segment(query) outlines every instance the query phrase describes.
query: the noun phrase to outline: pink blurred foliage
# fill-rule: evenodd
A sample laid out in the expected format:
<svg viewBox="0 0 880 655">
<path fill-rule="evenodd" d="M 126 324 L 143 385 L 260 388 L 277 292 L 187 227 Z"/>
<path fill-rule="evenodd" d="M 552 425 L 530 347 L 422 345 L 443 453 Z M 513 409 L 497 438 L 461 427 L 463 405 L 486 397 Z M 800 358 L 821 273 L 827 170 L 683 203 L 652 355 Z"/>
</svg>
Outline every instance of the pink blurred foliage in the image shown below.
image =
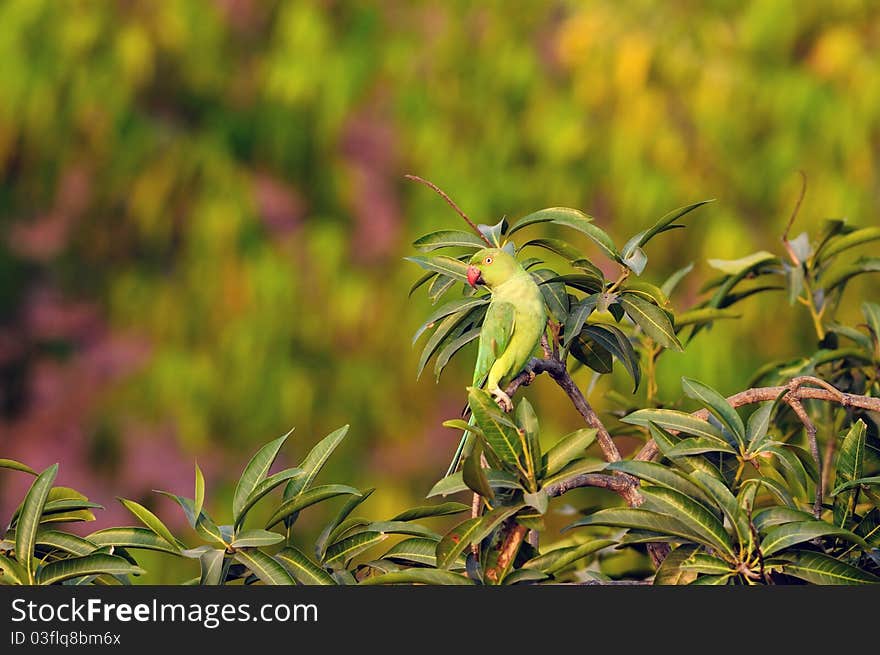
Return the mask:
<svg viewBox="0 0 880 655">
<path fill-rule="evenodd" d="M 354 257 L 362 263 L 371 263 L 385 258 L 394 252 L 400 235 L 402 215 L 396 187 L 402 176 L 396 151 L 395 130 L 380 107 L 381 103 L 377 101 L 370 107 L 354 114 L 350 117 L 344 130 L 341 142 L 341 153 L 347 169 L 350 183 L 347 196 L 356 227 L 352 241 Z"/>
<path fill-rule="evenodd" d="M 253 175 L 252 184 L 254 197 L 259 215 L 267 231 L 275 237 L 286 237 L 293 233 L 301 224 L 305 217 L 307 209 L 305 201 L 301 194 L 294 188 L 268 173 L 262 172 Z"/>
<path fill-rule="evenodd" d="M 41 262 L 46 262 L 59 254 L 67 245 L 71 232 L 87 208 L 91 194 L 92 184 L 92 174 L 85 165 L 74 165 L 63 173 L 59 182 L 53 206 L 50 210 L 29 220 L 22 220 L 14 224 L 9 231 L 8 242 L 13 251 L 24 257 Z"/>
</svg>

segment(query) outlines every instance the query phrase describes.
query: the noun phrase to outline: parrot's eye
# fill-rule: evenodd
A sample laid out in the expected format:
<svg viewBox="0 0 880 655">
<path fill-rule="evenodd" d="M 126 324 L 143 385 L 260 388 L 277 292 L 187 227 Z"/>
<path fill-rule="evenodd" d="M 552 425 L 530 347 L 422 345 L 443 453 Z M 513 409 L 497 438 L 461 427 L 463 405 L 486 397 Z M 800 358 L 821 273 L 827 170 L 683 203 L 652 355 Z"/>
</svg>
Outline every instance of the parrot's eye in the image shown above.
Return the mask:
<svg viewBox="0 0 880 655">
<path fill-rule="evenodd" d="M 485 264 L 491 264 L 493 260 L 492 261 L 492 257 L 486 257 L 484 261 Z"/>
</svg>

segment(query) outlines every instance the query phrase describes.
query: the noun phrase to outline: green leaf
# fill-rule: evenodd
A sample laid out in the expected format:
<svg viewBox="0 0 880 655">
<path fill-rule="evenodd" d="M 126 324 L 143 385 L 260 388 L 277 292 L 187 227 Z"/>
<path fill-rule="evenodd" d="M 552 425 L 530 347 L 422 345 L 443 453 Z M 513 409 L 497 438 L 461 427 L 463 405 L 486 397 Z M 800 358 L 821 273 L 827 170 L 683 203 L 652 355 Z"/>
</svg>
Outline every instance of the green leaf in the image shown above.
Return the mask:
<svg viewBox="0 0 880 655">
<path fill-rule="evenodd" d="M 808 521 L 815 520 L 810 513 L 788 507 L 780 506 L 770 506 L 772 507 L 763 508 L 754 513 L 752 521 L 756 529 L 761 533 L 766 532 L 768 528 L 787 523 Z"/>
<path fill-rule="evenodd" d="M 486 296 L 476 296 L 472 297 L 460 298 L 444 304 L 432 312 L 416 332 L 412 340 L 414 345 L 420 336 L 428 329 L 434 326 L 437 321 L 450 316 L 457 316 L 459 321 L 464 318 L 469 311 L 475 308 L 489 303 L 489 298 Z M 447 335 L 457 323 L 456 321 L 451 321 L 446 332 Z"/>
<path fill-rule="evenodd" d="M 507 234 L 508 237 L 512 236 L 514 233 L 530 225 L 547 222 L 552 222 L 556 224 L 565 225 L 577 229 L 581 226 L 590 223 L 593 219 L 589 216 L 575 209 L 564 207 L 551 207 L 534 212 L 514 222 Z"/>
<path fill-rule="evenodd" d="M 438 568 L 449 569 L 463 552 L 472 542 L 473 537 L 480 529 L 483 522 L 483 517 L 467 518 L 451 529 L 436 545 L 435 555 Z"/>
<path fill-rule="evenodd" d="M 853 423 L 841 444 L 837 460 L 835 481 L 837 486 L 861 478 L 863 470 L 866 435 L 866 424 L 860 419 Z M 833 518 L 835 526 L 842 527 L 847 524 L 855 509 L 859 491 L 857 485 L 835 495 L 833 503 Z"/>
<path fill-rule="evenodd" d="M 817 254 L 817 262 L 826 262 L 831 258 L 844 251 L 851 248 L 880 239 L 880 227 L 877 226 L 858 229 L 848 234 L 835 236 L 828 240 L 825 245 Z"/>
<path fill-rule="evenodd" d="M 508 226 L 506 218 L 502 218 L 499 222 L 493 225 L 483 224 L 478 224 L 477 227 L 481 234 L 492 243 L 494 247 L 502 247 L 501 238 L 504 234 Z"/>
<path fill-rule="evenodd" d="M 15 560 L 0 554 L 0 580 L 3 580 L 3 584 L 27 585 L 32 583 L 28 580 L 28 575 L 24 568 Z"/>
<path fill-rule="evenodd" d="M 695 455 L 712 452 L 723 452 L 733 454 L 738 452 L 725 442 L 714 438 L 702 437 L 690 437 L 681 440 L 669 450 L 663 454 L 670 458 L 678 458 L 691 455 Z"/>
<path fill-rule="evenodd" d="M 520 401 L 516 409 L 516 423 L 524 434 L 527 450 L 526 454 L 533 470 L 537 481 L 543 473 L 543 465 L 540 441 L 540 429 L 537 416 L 532 406 L 527 399 L 523 398 Z"/>
<path fill-rule="evenodd" d="M 380 532 L 384 534 L 392 534 L 412 536 L 427 538 L 436 540 L 440 540 L 440 535 L 433 531 L 419 524 L 406 521 L 390 521 L 378 521 L 367 524 L 362 531 Z"/>
<path fill-rule="evenodd" d="M 658 344 L 667 348 L 679 351 L 683 350 L 675 334 L 674 328 L 667 315 L 662 309 L 653 304 L 646 301 L 634 294 L 624 292 L 619 296 L 619 301 L 629 317 L 650 337 Z"/>
<path fill-rule="evenodd" d="M 248 513 L 257 502 L 272 491 L 281 485 L 304 474 L 302 470 L 298 468 L 289 468 L 272 475 L 266 478 L 255 487 L 239 511 L 234 524 L 236 530 L 243 524 Z"/>
<path fill-rule="evenodd" d="M 736 440 L 739 445 L 743 448 L 746 438 L 746 431 L 742 420 L 738 413 L 728 402 L 725 397 L 710 387 L 696 380 L 684 377 L 682 383 L 684 393 L 689 397 L 696 400 L 713 414 Z"/>
<path fill-rule="evenodd" d="M 688 544 L 684 544 L 673 549 L 663 561 L 654 576 L 653 585 L 687 585 L 693 582 L 697 576 L 695 572 L 682 569 L 682 564 L 692 556 L 700 548 L 696 545 Z"/>
<path fill-rule="evenodd" d="M 569 310 L 569 299 L 563 282 L 557 281 L 559 277 L 556 272 L 550 269 L 539 269 L 531 272 L 531 274 L 539 286 L 542 296 L 551 316 L 559 322 L 565 323 Z"/>
<path fill-rule="evenodd" d="M 610 352 L 594 339 L 590 337 L 590 333 L 583 330 L 570 343 L 570 349 L 571 355 L 580 362 L 587 366 L 598 373 L 603 374 L 611 373 L 613 369 L 613 354 Z"/>
<path fill-rule="evenodd" d="M 300 585 L 335 585 L 336 583 L 330 574 L 310 559 L 298 549 L 292 546 L 288 546 L 273 556 L 283 565 Z"/>
<path fill-rule="evenodd" d="M 671 516 L 643 509 L 615 509 L 600 510 L 564 528 L 563 531 L 578 527 L 597 525 L 643 530 L 680 537 L 691 540 L 698 540 L 693 530 L 687 527 Z"/>
<path fill-rule="evenodd" d="M 856 262 L 834 268 L 821 273 L 819 279 L 819 285 L 826 290 L 831 291 L 838 287 L 842 288 L 846 284 L 854 277 L 862 274 L 880 272 L 880 258 L 876 257 L 861 257 Z"/>
<path fill-rule="evenodd" d="M 117 499 L 143 523 L 160 537 L 170 544 L 176 544 L 176 539 L 164 523 L 152 512 L 135 501 L 129 500 L 122 498 Z M 193 512 L 195 510 L 193 505 Z"/>
<path fill-rule="evenodd" d="M 676 271 L 667 278 L 660 287 L 665 296 L 670 296 L 685 276 L 693 270 L 694 265 L 692 261 L 686 266 Z M 676 323 L 680 323 L 680 319 L 677 319 Z"/>
<path fill-rule="evenodd" d="M 590 457 L 584 457 L 572 461 L 566 465 L 558 472 L 551 475 L 547 475 L 543 481 L 543 487 L 563 483 L 571 479 L 586 473 L 595 472 L 603 470 L 606 465 L 605 461 L 601 459 Z"/>
<path fill-rule="evenodd" d="M 471 454 L 466 457 L 462 465 L 462 479 L 469 489 L 489 500 L 494 500 L 494 494 L 484 470 L 481 461 L 482 449 L 481 444 L 475 444 Z"/>
<path fill-rule="evenodd" d="M 790 493 L 784 487 L 774 480 L 767 477 L 750 478 L 743 481 L 741 485 L 740 494 L 750 485 L 762 486 L 767 488 L 778 500 L 789 507 L 796 508 L 796 504 Z"/>
<path fill-rule="evenodd" d="M 235 523 L 238 524 L 240 519 L 243 515 L 250 496 L 261 482 L 265 479 L 281 448 L 293 431 L 293 430 L 261 447 L 254 456 L 250 459 L 237 483 L 233 497 L 233 515 Z M 196 502 L 197 507 L 196 514 L 201 511 L 200 503 Z"/>
<path fill-rule="evenodd" d="M 350 536 L 358 531 L 363 526 L 369 525 L 370 521 L 362 517 L 352 517 L 344 520 L 335 528 L 331 531 L 327 540 L 327 546 L 331 545 L 339 541 L 346 536 Z M 315 552 L 321 562 L 326 554 L 326 550 L 320 553 Z"/>
<path fill-rule="evenodd" d="M 403 571 L 392 572 L 377 576 L 371 576 L 360 581 L 359 585 L 413 584 L 440 585 L 474 585 L 473 581 L 462 575 L 445 570 L 427 569 L 408 569 Z"/>
<path fill-rule="evenodd" d="M 568 346 L 569 342 L 575 337 L 580 334 L 588 317 L 595 309 L 600 297 L 598 293 L 594 293 L 575 304 L 571 308 L 565 324 L 564 333 L 565 337 L 563 343 L 564 346 Z"/>
<path fill-rule="evenodd" d="M 276 510 L 264 527 L 270 528 L 282 520 L 310 506 L 336 496 L 349 494 L 356 496 L 362 496 L 361 491 L 346 485 L 330 484 L 316 487 L 303 492 L 292 498 L 283 502 Z"/>
<path fill-rule="evenodd" d="M 536 281 L 543 284 L 554 284 L 558 283 L 589 294 L 598 293 L 604 289 L 604 280 L 593 275 L 581 274 L 577 274 L 555 275 L 551 276 L 547 275 L 543 276 Z M 553 272 L 548 269 L 540 269 L 546 271 Z"/>
<path fill-rule="evenodd" d="M 802 521 L 786 523 L 775 527 L 768 531 L 761 543 L 761 552 L 766 558 L 794 545 L 825 536 L 834 536 L 849 540 L 865 547 L 867 546 L 863 539 L 850 531 L 830 524 L 824 521 L 814 519 Z"/>
<path fill-rule="evenodd" d="M 176 540 L 170 543 L 150 529 L 135 527 L 115 527 L 97 531 L 90 534 L 85 539 L 99 547 L 106 546 L 111 546 L 129 549 L 143 549 L 180 555 L 181 549 Z"/>
<path fill-rule="evenodd" d="M 547 476 L 555 474 L 576 458 L 583 455 L 585 450 L 595 441 L 597 432 L 596 428 L 582 428 L 561 438 L 554 446 L 549 449 L 544 457 L 544 469 Z"/>
<path fill-rule="evenodd" d="M 795 553 L 788 553 L 783 566 L 783 573 L 804 580 L 813 584 L 826 585 L 841 585 L 876 584 L 880 583 L 880 578 L 828 555 L 812 551 L 799 551 Z"/>
<path fill-rule="evenodd" d="M 452 502 L 446 502 L 435 505 L 420 506 L 408 509 L 396 515 L 389 520 L 394 521 L 408 521 L 432 517 L 452 515 L 471 510 L 470 506 L 462 503 Z"/>
<path fill-rule="evenodd" d="M 260 529 L 250 529 L 236 534 L 230 545 L 234 548 L 260 547 L 272 545 L 279 543 L 285 539 L 281 534 Z"/>
<path fill-rule="evenodd" d="M 255 549 L 248 549 L 246 550 L 238 550 L 234 555 L 235 559 L 240 563 L 246 567 L 266 585 L 294 585 L 294 580 L 283 566 L 277 561 L 262 551 Z"/>
<path fill-rule="evenodd" d="M 22 504 L 22 509 L 16 527 L 15 551 L 18 562 L 23 566 L 26 578 L 30 585 L 35 582 L 33 553 L 44 505 L 58 471 L 58 464 L 54 464 L 43 471 L 34 480 Z"/>
<path fill-rule="evenodd" d="M 734 546 L 729 535 L 721 522 L 707 507 L 683 494 L 667 487 L 650 487 L 642 490 L 642 494 L 650 504 L 649 509 L 667 514 L 691 530 L 698 536 L 698 541 L 725 553 L 733 559 L 734 555 Z"/>
<path fill-rule="evenodd" d="M 468 402 L 478 426 L 482 429 L 486 442 L 499 458 L 503 462 L 514 470 L 518 468 L 522 451 L 522 445 L 516 428 L 503 416 L 492 398 L 486 391 L 473 387 L 468 387 Z"/>
<path fill-rule="evenodd" d="M 741 545 L 749 544 L 751 533 L 748 518 L 739 505 L 736 498 L 726 485 L 713 476 L 701 471 L 695 471 L 689 475 L 698 484 L 711 496 L 716 506 L 720 508 L 727 520 L 733 528 L 736 538 L 736 542 Z"/>
<path fill-rule="evenodd" d="M 551 579 L 548 575 L 539 571 L 521 568 L 513 571 L 504 577 L 503 581 L 503 585 L 529 584 Z"/>
<path fill-rule="evenodd" d="M 511 506 L 499 506 L 490 511 L 478 518 L 479 522 L 478 527 L 470 534 L 470 544 L 477 544 L 488 536 L 507 519 L 513 516 L 518 512 L 526 507 L 526 503 L 519 503 Z M 441 568 L 448 568 L 447 565 Z"/>
<path fill-rule="evenodd" d="M 596 539 L 576 546 L 557 548 L 530 560 L 523 564 L 523 568 L 541 571 L 552 576 L 578 561 L 603 549 L 614 544 L 615 540 L 605 539 Z"/>
<path fill-rule="evenodd" d="M 465 332 L 448 342 L 439 353 L 436 360 L 434 369 L 435 379 L 439 381 L 440 376 L 445 367 L 454 355 L 465 346 L 478 338 L 481 331 L 481 327 L 476 327 Z"/>
<path fill-rule="evenodd" d="M 318 558 L 323 560 L 328 544 L 335 542 L 335 537 L 342 536 L 336 533 L 336 531 L 356 508 L 370 497 L 376 488 L 370 488 L 363 491 L 361 495 L 352 497 L 347 499 L 335 516 L 324 528 L 318 538 L 315 545 L 315 553 Z"/>
<path fill-rule="evenodd" d="M 637 247 L 624 257 L 622 254 L 623 263 L 637 275 L 641 275 L 647 265 L 648 259 L 646 254 L 643 249 Z"/>
<path fill-rule="evenodd" d="M 750 416 L 747 424 L 746 435 L 746 441 L 749 446 L 749 452 L 752 452 L 752 446 L 761 444 L 766 436 L 771 422 L 771 418 L 775 404 L 774 402 L 767 402 L 760 405 Z"/>
<path fill-rule="evenodd" d="M 387 535 L 377 532 L 360 532 L 333 544 L 327 550 L 324 563 L 331 566 L 346 567 L 351 560 L 360 553 L 377 544 L 385 540 Z"/>
<path fill-rule="evenodd" d="M 288 483 L 285 489 L 284 496 L 285 500 L 293 499 L 307 490 L 326 462 L 348 433 L 349 425 L 345 425 L 323 438 L 319 443 L 315 445 L 303 461 L 298 467 L 304 471 L 304 475 L 295 478 Z"/>
<path fill-rule="evenodd" d="M 634 412 L 621 419 L 621 422 L 647 427 L 649 423 L 653 423 L 665 429 L 690 434 L 695 436 L 708 438 L 724 442 L 723 437 L 719 429 L 708 422 L 681 411 L 666 409 L 642 409 Z"/>
<path fill-rule="evenodd" d="M 585 325 L 577 342 L 582 345 L 582 337 L 589 337 L 621 362 L 634 382 L 633 394 L 637 390 L 640 382 L 640 370 L 638 356 L 632 346 L 629 339 L 620 329 L 612 325 L 602 324 Z"/>
<path fill-rule="evenodd" d="M 407 295 L 411 297 L 414 292 L 419 288 L 439 275 L 435 272 L 428 272 L 417 280 L 411 287 Z"/>
<path fill-rule="evenodd" d="M 744 272 L 752 270 L 758 266 L 770 262 L 779 262 L 778 258 L 770 252 L 764 251 L 760 251 L 739 259 L 733 260 L 709 259 L 708 264 L 713 268 L 731 276 L 738 276 Z"/>
<path fill-rule="evenodd" d="M 731 565 L 724 560 L 702 553 L 695 553 L 681 564 L 680 568 L 684 571 L 691 571 L 696 573 L 723 576 L 725 575 L 736 574 L 736 571 L 731 569 Z"/>
<path fill-rule="evenodd" d="M 12 459 L 0 458 L 0 468 L 8 469 L 27 473 L 36 476 L 37 472 L 29 466 Z"/>
<path fill-rule="evenodd" d="M 205 482 L 203 474 L 197 463 L 195 463 L 194 468 L 195 485 L 194 494 L 194 513 L 201 513 L 204 502 L 205 490 Z"/>
<path fill-rule="evenodd" d="M 413 256 L 403 258 L 407 261 L 413 262 L 426 270 L 446 275 L 454 279 L 459 282 L 467 282 L 467 264 L 459 260 L 450 257 L 442 256 L 422 257 L 424 256 Z"/>
<path fill-rule="evenodd" d="M 436 551 L 438 540 L 423 538 L 411 538 L 400 542 L 383 555 L 383 559 L 390 559 L 396 561 L 419 564 L 432 567 L 436 567 Z M 463 560 L 455 563 L 463 565 Z"/>
<path fill-rule="evenodd" d="M 715 201 L 712 199 L 700 201 L 671 211 L 662 216 L 653 226 L 637 234 L 628 241 L 621 251 L 621 255 L 625 258 L 637 249 L 645 245 L 655 236 L 667 230 L 672 227 L 674 222 L 694 210 L 706 204 Z"/>
<path fill-rule="evenodd" d="M 47 564 L 40 569 L 37 582 L 41 585 L 56 584 L 66 580 L 91 575 L 107 574 L 112 575 L 140 575 L 146 572 L 142 569 L 121 557 L 107 554 L 91 554 L 85 556 L 60 560 Z"/>
<path fill-rule="evenodd" d="M 487 246 L 479 237 L 472 233 L 456 230 L 440 230 L 423 236 L 412 243 L 413 247 L 424 252 L 429 252 L 437 249 L 449 247 L 461 247 L 481 249 Z"/>
<path fill-rule="evenodd" d="M 728 585 L 732 574 L 726 574 L 724 575 L 700 575 L 697 579 L 690 583 L 690 585 L 702 585 L 721 586 Z"/>
<path fill-rule="evenodd" d="M 427 495 L 428 498 L 439 495 L 448 495 L 464 491 L 468 489 L 467 485 L 464 483 L 461 470 L 453 475 L 448 476 L 437 482 Z M 491 486 L 495 489 L 522 489 L 520 482 L 518 477 L 504 471 L 499 471 L 491 469 L 486 469 L 485 472 L 489 481 Z"/>
<path fill-rule="evenodd" d="M 785 478 L 789 487 L 794 495 L 802 498 L 806 498 L 808 481 L 806 471 L 800 459 L 788 449 L 791 448 L 786 444 L 776 442 L 772 442 L 768 445 L 764 445 L 762 449 L 763 453 L 773 454 L 780 466 L 776 467 L 778 471 L 785 471 L 787 475 Z"/>
<path fill-rule="evenodd" d="M 657 305 L 662 308 L 669 304 L 669 300 L 662 290 L 654 285 L 643 281 L 630 279 L 627 282 L 623 291 L 637 295 L 648 301 Z"/>
<path fill-rule="evenodd" d="M 81 556 L 89 554 L 95 550 L 97 546 L 104 545 L 94 543 L 91 539 L 87 539 L 61 531 L 41 529 L 37 533 L 35 541 L 37 545 L 45 546 L 72 554 L 72 555 Z"/>
<path fill-rule="evenodd" d="M 436 304 L 446 293 L 448 291 L 458 283 L 457 280 L 447 276 L 438 274 L 434 279 L 429 286 L 427 294 L 432 304 Z"/>
<path fill-rule="evenodd" d="M 880 341 L 880 305 L 868 302 L 864 302 L 861 307 L 862 312 L 870 329 L 874 336 L 875 341 Z"/>
<path fill-rule="evenodd" d="M 712 504 L 709 496 L 698 486 L 689 479 L 673 469 L 655 462 L 635 460 L 623 460 L 607 464 L 606 470 L 623 472 L 655 485 L 663 486 L 678 491 L 707 505 Z"/>
<path fill-rule="evenodd" d="M 649 431 L 659 450 L 666 457 L 672 460 L 674 464 L 680 468 L 686 473 L 690 473 L 696 470 L 702 470 L 722 480 L 721 472 L 703 456 L 674 456 L 670 457 L 670 453 L 676 444 L 680 443 L 680 438 L 667 431 L 653 422 L 649 422 Z"/>
<path fill-rule="evenodd" d="M 205 550 L 199 555 L 200 573 L 199 584 L 205 586 L 216 586 L 222 584 L 223 580 L 224 566 L 226 555 L 226 550 L 222 548 L 210 548 Z"/>
<path fill-rule="evenodd" d="M 570 262 L 582 260 L 586 259 L 583 253 L 565 241 L 557 239 L 542 238 L 528 241 L 519 248 L 520 252 L 527 247 L 539 247 L 557 254 L 561 256 Z"/>
<path fill-rule="evenodd" d="M 832 496 L 836 496 L 843 492 L 858 486 L 865 485 L 865 486 L 880 485 L 880 476 L 869 476 L 871 477 L 859 478 L 842 483 L 833 490 L 830 495 Z"/>
</svg>

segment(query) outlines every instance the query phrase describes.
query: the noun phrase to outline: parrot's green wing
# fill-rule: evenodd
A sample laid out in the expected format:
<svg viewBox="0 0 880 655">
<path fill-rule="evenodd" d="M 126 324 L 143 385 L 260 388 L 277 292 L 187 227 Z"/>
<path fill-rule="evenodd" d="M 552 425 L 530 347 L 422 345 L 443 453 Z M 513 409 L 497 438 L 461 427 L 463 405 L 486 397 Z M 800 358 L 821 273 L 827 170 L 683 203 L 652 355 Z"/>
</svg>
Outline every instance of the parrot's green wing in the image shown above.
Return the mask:
<svg viewBox="0 0 880 655">
<path fill-rule="evenodd" d="M 515 309 L 513 304 L 509 302 L 492 300 L 490 303 L 480 331 L 478 352 L 472 385 L 476 387 L 482 386 L 492 366 L 508 347 L 515 328 Z"/>
</svg>

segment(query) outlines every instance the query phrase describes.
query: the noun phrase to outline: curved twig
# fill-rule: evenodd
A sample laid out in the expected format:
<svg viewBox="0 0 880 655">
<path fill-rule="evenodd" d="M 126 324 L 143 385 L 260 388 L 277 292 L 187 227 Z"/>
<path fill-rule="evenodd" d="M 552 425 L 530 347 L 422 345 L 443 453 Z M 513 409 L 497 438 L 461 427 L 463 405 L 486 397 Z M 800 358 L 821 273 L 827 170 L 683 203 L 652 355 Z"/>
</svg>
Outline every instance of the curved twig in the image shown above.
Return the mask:
<svg viewBox="0 0 880 655">
<path fill-rule="evenodd" d="M 490 247 L 495 247 L 485 235 L 481 232 L 477 226 L 458 206 L 445 192 L 432 182 L 418 176 L 409 174 L 404 174 L 405 178 L 425 185 L 432 189 L 446 201 L 466 222 L 480 239 Z"/>
</svg>

